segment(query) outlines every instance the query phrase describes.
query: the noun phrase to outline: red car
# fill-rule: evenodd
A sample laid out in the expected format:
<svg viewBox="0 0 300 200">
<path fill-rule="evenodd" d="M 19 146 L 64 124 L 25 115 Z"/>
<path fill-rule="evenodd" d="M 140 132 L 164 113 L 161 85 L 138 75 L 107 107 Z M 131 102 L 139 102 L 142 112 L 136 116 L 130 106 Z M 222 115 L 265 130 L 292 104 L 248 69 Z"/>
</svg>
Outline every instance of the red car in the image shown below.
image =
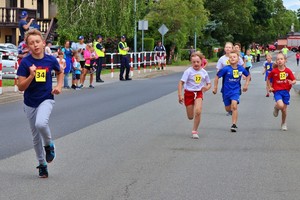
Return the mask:
<svg viewBox="0 0 300 200">
<path fill-rule="evenodd" d="M 269 50 L 274 52 L 276 49 L 275 45 L 270 44 L 269 46 L 268 44 L 268 48 Z"/>
</svg>

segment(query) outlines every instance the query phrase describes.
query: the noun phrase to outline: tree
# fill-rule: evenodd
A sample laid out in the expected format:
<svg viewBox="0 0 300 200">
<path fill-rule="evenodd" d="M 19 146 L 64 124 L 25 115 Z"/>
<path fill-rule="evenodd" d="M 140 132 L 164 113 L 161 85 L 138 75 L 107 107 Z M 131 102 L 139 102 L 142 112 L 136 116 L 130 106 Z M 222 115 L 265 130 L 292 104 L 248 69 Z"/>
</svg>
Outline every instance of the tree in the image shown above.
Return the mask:
<svg viewBox="0 0 300 200">
<path fill-rule="evenodd" d="M 135 15 L 138 19 L 140 15 L 146 9 L 145 1 L 137 0 L 137 13 L 134 12 L 134 0 L 121 0 L 117 1 L 113 0 L 67 0 L 69 1 L 61 0 L 54 0 L 57 5 L 58 9 L 58 32 L 61 40 L 66 39 L 76 40 L 79 35 L 89 36 L 91 32 L 93 37 L 97 34 L 101 34 L 106 37 L 115 37 L 120 36 L 126 34 L 128 38 L 133 37 L 134 33 L 134 23 Z"/>
<path fill-rule="evenodd" d="M 202 31 L 208 20 L 208 12 L 205 10 L 203 0 L 192 0 L 188 1 L 176 0 L 161 0 L 156 2 L 150 7 L 150 11 L 145 17 L 149 22 L 150 26 L 148 31 L 152 37 L 158 40 L 161 37 L 157 30 L 163 23 L 167 26 L 169 30 L 166 36 L 165 44 L 168 46 L 175 45 L 179 48 L 185 47 L 190 37 L 194 35 L 194 33 L 201 34 Z"/>
</svg>

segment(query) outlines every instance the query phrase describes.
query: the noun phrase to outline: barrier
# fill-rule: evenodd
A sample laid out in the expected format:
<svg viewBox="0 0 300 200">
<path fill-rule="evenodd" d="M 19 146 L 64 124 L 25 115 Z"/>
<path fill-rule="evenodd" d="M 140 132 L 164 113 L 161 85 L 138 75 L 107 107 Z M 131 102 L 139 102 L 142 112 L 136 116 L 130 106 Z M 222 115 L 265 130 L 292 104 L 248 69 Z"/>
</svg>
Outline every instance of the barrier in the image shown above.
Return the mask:
<svg viewBox="0 0 300 200">
<path fill-rule="evenodd" d="M 147 73 L 147 68 L 149 65 L 149 72 L 152 72 L 152 69 L 153 63 L 156 71 L 159 64 L 161 70 L 162 69 L 166 70 L 166 52 L 162 52 L 150 51 L 148 52 L 135 52 L 137 53 L 131 52 L 127 54 L 127 55 L 129 59 L 130 69 L 130 76 L 133 77 L 134 75 L 134 66 L 138 66 L 137 67 L 138 74 L 140 74 L 141 66 L 142 63 L 143 65 L 143 69 L 144 73 Z M 111 70 L 111 78 L 115 77 L 114 76 L 114 68 L 120 66 L 120 62 L 115 62 L 118 55 L 119 56 L 121 55 L 118 53 L 106 53 L 106 58 L 110 56 L 110 63 L 105 62 L 107 63 L 102 64 L 102 67 L 107 67 L 109 66 Z M 156 60 L 158 53 L 160 58 L 160 63 L 158 63 L 157 58 Z M 137 62 L 134 62 L 135 58 L 137 58 Z M 164 65 L 164 68 L 161 66 Z"/>
</svg>

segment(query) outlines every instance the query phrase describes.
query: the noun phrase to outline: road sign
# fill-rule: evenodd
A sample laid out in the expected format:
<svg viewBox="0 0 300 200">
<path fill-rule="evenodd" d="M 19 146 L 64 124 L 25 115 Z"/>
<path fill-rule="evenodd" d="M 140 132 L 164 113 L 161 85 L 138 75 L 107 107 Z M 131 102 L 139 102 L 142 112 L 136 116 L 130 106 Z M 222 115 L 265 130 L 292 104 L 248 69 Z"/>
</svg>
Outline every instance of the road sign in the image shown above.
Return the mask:
<svg viewBox="0 0 300 200">
<path fill-rule="evenodd" d="M 160 35 L 165 35 L 168 31 L 169 30 L 163 23 L 162 26 L 157 30 L 162 34 Z"/>
<path fill-rule="evenodd" d="M 139 20 L 138 23 L 138 30 L 148 30 L 148 21 L 146 20 Z"/>
</svg>

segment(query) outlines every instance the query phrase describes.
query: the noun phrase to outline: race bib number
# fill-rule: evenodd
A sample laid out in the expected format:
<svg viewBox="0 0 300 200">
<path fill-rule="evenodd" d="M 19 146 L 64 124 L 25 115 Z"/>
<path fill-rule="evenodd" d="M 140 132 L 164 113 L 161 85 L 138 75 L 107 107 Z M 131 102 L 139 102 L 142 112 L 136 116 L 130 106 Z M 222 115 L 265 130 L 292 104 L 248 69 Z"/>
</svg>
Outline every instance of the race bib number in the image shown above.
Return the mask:
<svg viewBox="0 0 300 200">
<path fill-rule="evenodd" d="M 233 70 L 233 78 L 239 78 L 239 71 L 237 70 Z"/>
<path fill-rule="evenodd" d="M 267 65 L 267 70 L 271 69 L 270 68 L 270 65 Z"/>
<path fill-rule="evenodd" d="M 197 74 L 196 76 L 195 74 L 194 80 L 196 84 L 200 84 L 202 79 L 202 77 L 201 76 Z"/>
<path fill-rule="evenodd" d="M 229 60 L 226 60 L 226 65 L 230 65 L 230 64 Z"/>
<path fill-rule="evenodd" d="M 46 82 L 46 69 L 38 69 L 36 70 L 35 81 L 38 82 Z"/>
<path fill-rule="evenodd" d="M 280 80 L 286 80 L 286 73 L 284 72 L 280 72 L 279 76 L 280 78 Z"/>
<path fill-rule="evenodd" d="M 248 61 L 251 61 L 251 57 L 248 57 Z"/>
</svg>

